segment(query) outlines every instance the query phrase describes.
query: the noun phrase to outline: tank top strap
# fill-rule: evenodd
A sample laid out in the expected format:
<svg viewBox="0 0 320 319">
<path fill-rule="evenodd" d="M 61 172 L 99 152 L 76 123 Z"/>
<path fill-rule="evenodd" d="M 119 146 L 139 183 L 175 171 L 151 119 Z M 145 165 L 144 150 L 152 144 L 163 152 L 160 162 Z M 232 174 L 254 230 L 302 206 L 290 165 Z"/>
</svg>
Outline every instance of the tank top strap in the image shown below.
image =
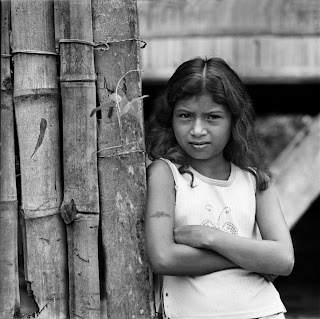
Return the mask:
<svg viewBox="0 0 320 319">
<path fill-rule="evenodd" d="M 177 188 L 180 183 L 179 182 L 180 177 L 181 179 L 181 175 L 179 171 L 177 166 L 169 160 L 168 159 L 160 158 L 162 160 L 166 162 L 169 166 L 172 172 L 175 184 L 175 185 Z"/>
</svg>

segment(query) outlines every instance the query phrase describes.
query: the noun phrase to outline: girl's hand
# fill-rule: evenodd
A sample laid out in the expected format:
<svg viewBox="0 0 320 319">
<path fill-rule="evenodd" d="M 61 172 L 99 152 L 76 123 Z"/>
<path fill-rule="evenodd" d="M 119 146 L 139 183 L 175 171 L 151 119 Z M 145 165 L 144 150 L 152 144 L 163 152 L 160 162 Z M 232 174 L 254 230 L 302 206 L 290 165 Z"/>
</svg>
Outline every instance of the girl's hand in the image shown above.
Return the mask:
<svg viewBox="0 0 320 319">
<path fill-rule="evenodd" d="M 200 225 L 188 225 L 184 226 L 181 226 L 174 229 L 174 239 L 177 244 L 182 244 L 190 246 L 196 248 L 205 248 L 207 244 L 210 240 L 210 237 L 214 234 L 212 233 L 219 230 L 217 229 L 212 227 Z"/>
</svg>

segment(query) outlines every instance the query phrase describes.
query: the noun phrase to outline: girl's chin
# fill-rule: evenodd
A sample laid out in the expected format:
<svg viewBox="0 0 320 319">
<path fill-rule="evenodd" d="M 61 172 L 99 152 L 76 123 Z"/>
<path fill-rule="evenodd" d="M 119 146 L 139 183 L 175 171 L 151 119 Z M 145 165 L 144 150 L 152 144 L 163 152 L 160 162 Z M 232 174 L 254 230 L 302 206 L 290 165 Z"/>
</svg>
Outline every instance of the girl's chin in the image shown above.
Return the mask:
<svg viewBox="0 0 320 319">
<path fill-rule="evenodd" d="M 195 160 L 209 160 L 213 158 L 214 158 L 214 156 L 210 156 L 203 154 L 189 154 L 191 153 L 188 154 L 191 159 L 192 161 L 192 159 Z"/>
</svg>

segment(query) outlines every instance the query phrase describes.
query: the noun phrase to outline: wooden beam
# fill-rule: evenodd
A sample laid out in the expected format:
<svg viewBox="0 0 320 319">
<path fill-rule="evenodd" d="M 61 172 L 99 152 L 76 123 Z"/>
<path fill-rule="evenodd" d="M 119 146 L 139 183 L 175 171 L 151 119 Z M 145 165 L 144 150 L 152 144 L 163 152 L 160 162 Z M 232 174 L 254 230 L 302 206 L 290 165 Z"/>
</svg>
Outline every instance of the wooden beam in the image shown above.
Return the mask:
<svg viewBox="0 0 320 319">
<path fill-rule="evenodd" d="M 293 0 L 289 1 L 283 0 L 237 0 L 178 0 L 174 1 L 168 0 L 157 1 L 147 0 L 138 0 L 141 36 L 146 40 L 158 38 L 169 37 L 198 36 L 220 36 L 237 35 L 241 36 L 254 35 L 283 35 L 287 36 L 298 35 L 311 36 L 320 34 L 320 6 L 318 0 Z"/>
<path fill-rule="evenodd" d="M 320 115 L 318 115 L 307 129 L 298 133 L 296 137 L 284 150 L 271 165 L 271 170 L 274 174 L 277 188 L 287 223 L 290 228 L 294 226 L 311 204 L 320 194 Z"/>
<path fill-rule="evenodd" d="M 287 37 L 269 36 L 247 37 L 231 37 L 227 36 L 221 37 L 192 37 L 173 39 L 150 39 L 147 46 L 142 52 L 143 80 L 167 80 L 178 66 L 184 61 L 197 56 L 207 57 L 216 56 L 223 58 L 247 83 L 255 81 L 264 82 L 298 82 L 307 81 L 320 82 L 320 37 L 311 36 L 309 37 Z"/>
</svg>

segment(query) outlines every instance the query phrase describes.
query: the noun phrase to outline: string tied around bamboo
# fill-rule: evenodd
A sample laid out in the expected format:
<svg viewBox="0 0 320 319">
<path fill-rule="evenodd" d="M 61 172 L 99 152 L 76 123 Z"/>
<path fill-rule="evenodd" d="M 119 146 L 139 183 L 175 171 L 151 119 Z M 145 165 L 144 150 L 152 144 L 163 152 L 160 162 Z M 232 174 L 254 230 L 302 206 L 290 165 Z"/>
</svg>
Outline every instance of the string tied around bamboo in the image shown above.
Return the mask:
<svg viewBox="0 0 320 319">
<path fill-rule="evenodd" d="M 111 44 L 116 43 L 118 43 L 130 41 L 135 41 L 141 43 L 142 43 L 140 47 L 141 49 L 145 48 L 147 44 L 145 41 L 138 38 L 118 39 L 112 39 L 111 37 L 107 37 L 105 41 L 99 41 L 99 43 L 96 43 L 89 41 L 78 39 L 60 39 L 59 41 L 59 45 L 65 43 L 74 43 L 88 45 L 94 47 L 94 49 L 101 51 L 105 51 L 109 50 Z"/>
<path fill-rule="evenodd" d="M 21 54 L 29 54 L 46 55 L 50 55 L 57 56 L 58 54 L 59 53 L 48 51 L 34 50 L 30 50 L 16 49 L 11 52 L 12 55 L 20 53 Z"/>
<path fill-rule="evenodd" d="M 140 47 L 141 49 L 145 48 L 147 44 L 145 41 L 138 38 L 118 39 L 113 39 L 109 36 L 105 41 L 101 41 L 98 43 L 96 43 L 89 41 L 78 39 L 60 39 L 59 41 L 59 45 L 63 43 L 75 43 L 87 45 L 92 46 L 96 49 L 101 51 L 105 51 L 109 50 L 110 46 L 110 44 L 115 43 L 119 43 L 129 41 L 134 41 L 143 43 Z M 6 58 L 10 58 L 14 55 L 19 53 L 22 54 L 28 54 L 47 55 L 51 55 L 56 56 L 60 54 L 56 52 L 47 51 L 35 50 L 31 50 L 25 49 L 27 50 L 19 49 L 15 49 L 10 53 L 12 54 L 1 54 L 1 57 Z"/>
<path fill-rule="evenodd" d="M 96 46 L 96 49 L 101 51 L 105 51 L 109 50 L 110 44 L 117 43 L 125 42 L 130 41 L 135 41 L 141 43 L 140 48 L 142 49 L 146 47 L 147 43 L 147 42 L 138 38 L 119 39 L 113 39 L 110 37 L 106 37 L 108 38 L 104 41 L 100 41 Z"/>
</svg>

